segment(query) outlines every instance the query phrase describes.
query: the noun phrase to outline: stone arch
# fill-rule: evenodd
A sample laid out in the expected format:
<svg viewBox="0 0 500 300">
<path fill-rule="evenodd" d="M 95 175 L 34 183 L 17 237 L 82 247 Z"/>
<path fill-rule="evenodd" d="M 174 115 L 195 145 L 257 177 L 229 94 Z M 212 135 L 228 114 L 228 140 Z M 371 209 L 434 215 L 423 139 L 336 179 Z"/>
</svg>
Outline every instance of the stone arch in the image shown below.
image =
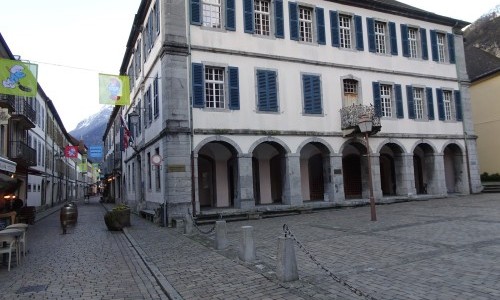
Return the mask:
<svg viewBox="0 0 500 300">
<path fill-rule="evenodd" d="M 193 149 L 194 154 L 198 154 L 200 150 L 201 149 L 206 145 L 209 143 L 214 142 L 223 142 L 228 144 L 232 146 L 237 153 L 235 153 L 239 156 L 243 153 L 241 149 L 237 143 L 231 139 L 228 138 L 223 136 L 217 135 L 213 136 L 211 136 L 204 139 Z"/>
<path fill-rule="evenodd" d="M 331 154 L 334 154 L 334 151 L 330 144 L 323 139 L 316 137 L 312 137 L 303 141 L 297 148 L 296 153 L 300 153 L 304 146 L 310 143 L 317 143 L 321 144 L 326 147 Z"/>
<path fill-rule="evenodd" d="M 249 149 L 248 152 L 249 153 L 253 153 L 256 147 L 257 147 L 261 144 L 267 142 L 276 143 L 278 144 L 285 150 L 286 154 L 290 154 L 292 152 L 291 151 L 287 144 L 281 140 L 273 137 L 268 136 L 270 137 L 264 137 L 259 139 L 253 143 L 252 144 Z"/>
<path fill-rule="evenodd" d="M 401 148 L 403 153 L 407 153 L 406 147 L 398 140 L 392 139 L 387 139 L 383 141 L 382 142 L 378 147 L 376 151 L 376 153 L 380 153 L 381 149 L 385 146 L 389 144 L 394 144 L 400 147 Z"/>
<path fill-rule="evenodd" d="M 420 139 L 422 140 L 418 140 L 412 145 L 411 150 L 410 154 L 411 153 L 413 153 L 418 146 L 422 144 L 427 144 L 430 148 L 431 146 L 432 151 L 437 154 L 438 153 L 440 153 L 437 149 L 435 145 L 430 141 L 425 139 Z"/>
<path fill-rule="evenodd" d="M 446 141 L 443 145 L 440 152 L 438 153 L 443 154 L 444 154 L 444 151 L 448 146 L 453 145 L 457 146 L 463 154 L 464 152 L 465 154 L 465 149 L 461 144 L 454 140 L 449 140 L 451 141 Z"/>
</svg>

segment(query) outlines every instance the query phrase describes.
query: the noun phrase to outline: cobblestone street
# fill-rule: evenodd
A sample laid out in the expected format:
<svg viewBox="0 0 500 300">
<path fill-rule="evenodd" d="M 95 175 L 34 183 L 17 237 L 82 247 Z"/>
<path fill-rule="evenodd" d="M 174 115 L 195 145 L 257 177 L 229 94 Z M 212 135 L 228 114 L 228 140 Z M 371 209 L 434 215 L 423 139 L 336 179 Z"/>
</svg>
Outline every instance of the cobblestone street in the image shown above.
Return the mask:
<svg viewBox="0 0 500 300">
<path fill-rule="evenodd" d="M 63 236 L 59 223 L 58 211 L 40 220 L 28 230 L 29 253 L 18 268 L 15 263 L 10 273 L 5 265 L 0 268 L 0 287 L 2 299 L 167 299 L 167 295 L 173 299 L 461 299 L 500 299 L 500 200 L 498 194 L 481 194 L 472 196 L 409 202 L 377 206 L 378 222 L 370 222 L 370 207 L 363 207 L 316 211 L 304 214 L 226 223 L 230 247 L 225 250 L 214 250 L 214 236 L 202 234 L 194 228 L 194 235 L 184 235 L 181 228 L 161 228 L 133 214 L 132 225 L 123 232 L 108 232 L 103 221 L 104 207 L 94 199 L 87 205 L 79 202 L 79 222 Z M 334 276 L 330 276 L 313 262 L 296 244 L 295 251 L 297 258 L 300 280 L 289 283 L 278 282 L 275 272 L 279 236 L 283 236 L 283 224 L 287 224 L 295 237 L 311 254 L 322 267 L 330 271 Z M 251 263 L 240 262 L 237 255 L 243 225 L 253 225 L 258 260 Z M 200 228 L 208 231 L 213 225 L 205 225 Z M 352 290 L 360 292 L 364 296 L 357 296 Z"/>
</svg>

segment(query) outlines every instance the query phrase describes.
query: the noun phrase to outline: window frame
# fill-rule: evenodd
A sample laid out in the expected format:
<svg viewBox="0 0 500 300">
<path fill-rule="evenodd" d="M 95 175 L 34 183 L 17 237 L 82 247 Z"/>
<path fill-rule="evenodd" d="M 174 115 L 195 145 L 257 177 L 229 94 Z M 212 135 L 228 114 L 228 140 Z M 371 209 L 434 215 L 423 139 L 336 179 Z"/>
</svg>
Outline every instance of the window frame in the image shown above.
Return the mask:
<svg viewBox="0 0 500 300">
<path fill-rule="evenodd" d="M 317 73 L 309 73 L 301 72 L 300 76 L 301 80 L 301 87 L 302 107 L 302 111 L 303 115 L 308 116 L 323 116 L 324 114 L 323 94 L 322 87 L 323 89 L 322 82 L 322 75 Z M 320 111 L 318 112 L 314 112 L 314 107 L 311 112 L 306 110 L 306 97 L 307 97 L 305 89 L 305 83 L 306 85 L 305 79 L 306 77 L 311 78 L 317 78 L 319 82 L 319 103 L 315 98 L 311 100 L 315 102 L 311 105 L 319 105 Z"/>
<path fill-rule="evenodd" d="M 223 25 L 225 20 L 224 16 L 224 12 L 225 6 L 224 0 L 200 0 L 200 10 L 201 8 L 200 17 L 201 25 L 203 28 L 207 28 L 219 30 L 224 29 Z M 213 22 L 209 22 L 210 26 L 205 22 L 205 6 L 213 7 L 217 7 L 219 8 L 218 17 L 218 26 L 216 27 L 212 26 Z M 212 3 L 210 3 L 214 1 L 219 1 L 219 4 Z M 212 19 L 211 15 L 209 19 Z"/>
<path fill-rule="evenodd" d="M 254 27 L 253 34 L 260 36 L 267 37 L 271 37 L 274 31 L 274 27 L 273 23 L 274 19 L 274 12 L 273 1 L 271 0 L 253 0 L 253 21 Z M 267 16 L 268 18 L 268 29 L 267 34 L 263 34 L 262 32 L 258 32 L 257 26 L 258 22 L 257 23 L 258 18 L 257 17 L 258 15 L 263 16 Z M 257 8 L 257 3 L 267 3 L 268 5 L 268 11 L 266 12 L 259 11 L 255 8 Z M 262 20 L 262 18 L 258 20 Z"/>
<path fill-rule="evenodd" d="M 204 84 L 203 88 L 204 92 L 204 109 L 223 110 L 227 110 L 229 105 L 228 100 L 228 86 L 227 82 L 228 78 L 227 70 L 227 66 L 224 66 L 216 64 L 203 64 L 203 70 Z M 208 99 L 209 95 L 207 92 L 207 84 L 219 84 L 222 88 L 222 92 L 219 96 L 223 96 L 223 107 L 213 107 L 208 105 Z M 223 77 L 223 81 L 217 80 L 219 81 L 213 80 L 207 80 L 207 69 L 215 70 L 217 69 L 223 71 L 220 73 Z M 217 102 L 220 103 L 220 101 Z"/>
<path fill-rule="evenodd" d="M 316 33 L 314 29 L 316 23 L 315 16 L 315 11 L 314 7 L 306 5 L 300 4 L 299 4 L 297 8 L 298 18 L 298 34 L 299 42 L 307 43 L 310 44 L 314 43 Z M 309 39 L 306 40 L 306 38 L 302 30 L 302 24 L 306 25 L 309 24 L 310 26 L 310 35 Z M 301 18 L 301 10 L 305 12 L 306 11 L 310 13 L 310 20 L 305 19 Z"/>
<path fill-rule="evenodd" d="M 338 16 L 339 42 L 339 48 L 344 49 L 355 49 L 354 45 L 356 42 L 355 31 L 354 16 L 351 14 L 344 13 L 342 12 L 338 12 Z M 344 30 L 349 30 L 349 39 L 350 45 L 348 48 L 347 46 L 343 44 L 342 40 L 343 32 L 342 34 L 343 28 L 345 28 Z M 342 27 L 342 18 L 348 18 L 349 28 Z"/>
<path fill-rule="evenodd" d="M 340 78 L 341 89 L 342 95 L 342 107 L 347 107 L 355 103 L 347 103 L 347 93 L 345 89 L 345 81 L 348 80 L 355 81 L 357 84 L 356 88 L 357 90 L 357 98 L 355 104 L 361 104 L 362 95 L 361 80 L 358 78 L 351 75 L 349 75 Z"/>
<path fill-rule="evenodd" d="M 256 112 L 261 113 L 280 113 L 279 88 L 279 81 L 278 72 L 276 69 L 256 68 L 255 71 L 255 89 L 256 93 L 255 97 L 256 101 Z M 276 104 L 276 110 L 268 109 L 261 109 L 260 105 L 261 101 L 260 97 L 261 93 L 259 82 L 259 72 L 264 72 L 267 74 L 274 73 L 275 84 Z M 270 94 L 266 92 L 267 103 L 267 107 L 269 107 L 270 101 L 269 103 Z M 269 83 L 270 82 L 266 81 L 266 87 L 269 87 Z M 266 75 L 268 80 L 269 75 Z"/>
</svg>

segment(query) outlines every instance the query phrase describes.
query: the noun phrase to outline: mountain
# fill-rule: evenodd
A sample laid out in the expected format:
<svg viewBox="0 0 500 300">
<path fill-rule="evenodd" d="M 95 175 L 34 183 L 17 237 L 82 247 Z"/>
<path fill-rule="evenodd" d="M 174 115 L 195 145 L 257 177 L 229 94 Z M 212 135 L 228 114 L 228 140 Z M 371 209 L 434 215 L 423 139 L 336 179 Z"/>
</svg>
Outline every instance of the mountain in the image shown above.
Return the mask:
<svg viewBox="0 0 500 300">
<path fill-rule="evenodd" d="M 93 146 L 103 146 L 102 138 L 111 113 L 113 108 L 112 106 L 104 106 L 99 112 L 79 122 L 76 128 L 69 133 L 74 137 L 79 140 L 83 140 L 85 145 L 88 147 Z"/>
<path fill-rule="evenodd" d="M 472 24 L 464 31 L 465 45 L 467 47 L 472 47 L 480 49 L 490 54 L 500 58 L 500 5 L 497 6 L 481 17 Z"/>
</svg>

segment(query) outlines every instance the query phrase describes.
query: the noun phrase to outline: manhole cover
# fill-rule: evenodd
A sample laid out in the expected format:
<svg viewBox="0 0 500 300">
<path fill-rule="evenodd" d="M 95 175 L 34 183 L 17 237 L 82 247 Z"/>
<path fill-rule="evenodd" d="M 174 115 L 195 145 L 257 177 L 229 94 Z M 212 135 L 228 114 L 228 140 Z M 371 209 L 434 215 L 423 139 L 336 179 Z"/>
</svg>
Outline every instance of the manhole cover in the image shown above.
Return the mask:
<svg viewBox="0 0 500 300">
<path fill-rule="evenodd" d="M 43 291 L 45 291 L 47 287 L 47 285 L 34 285 L 32 286 L 26 286 L 21 288 L 17 290 L 16 294 L 33 293 L 37 293 Z"/>
</svg>

